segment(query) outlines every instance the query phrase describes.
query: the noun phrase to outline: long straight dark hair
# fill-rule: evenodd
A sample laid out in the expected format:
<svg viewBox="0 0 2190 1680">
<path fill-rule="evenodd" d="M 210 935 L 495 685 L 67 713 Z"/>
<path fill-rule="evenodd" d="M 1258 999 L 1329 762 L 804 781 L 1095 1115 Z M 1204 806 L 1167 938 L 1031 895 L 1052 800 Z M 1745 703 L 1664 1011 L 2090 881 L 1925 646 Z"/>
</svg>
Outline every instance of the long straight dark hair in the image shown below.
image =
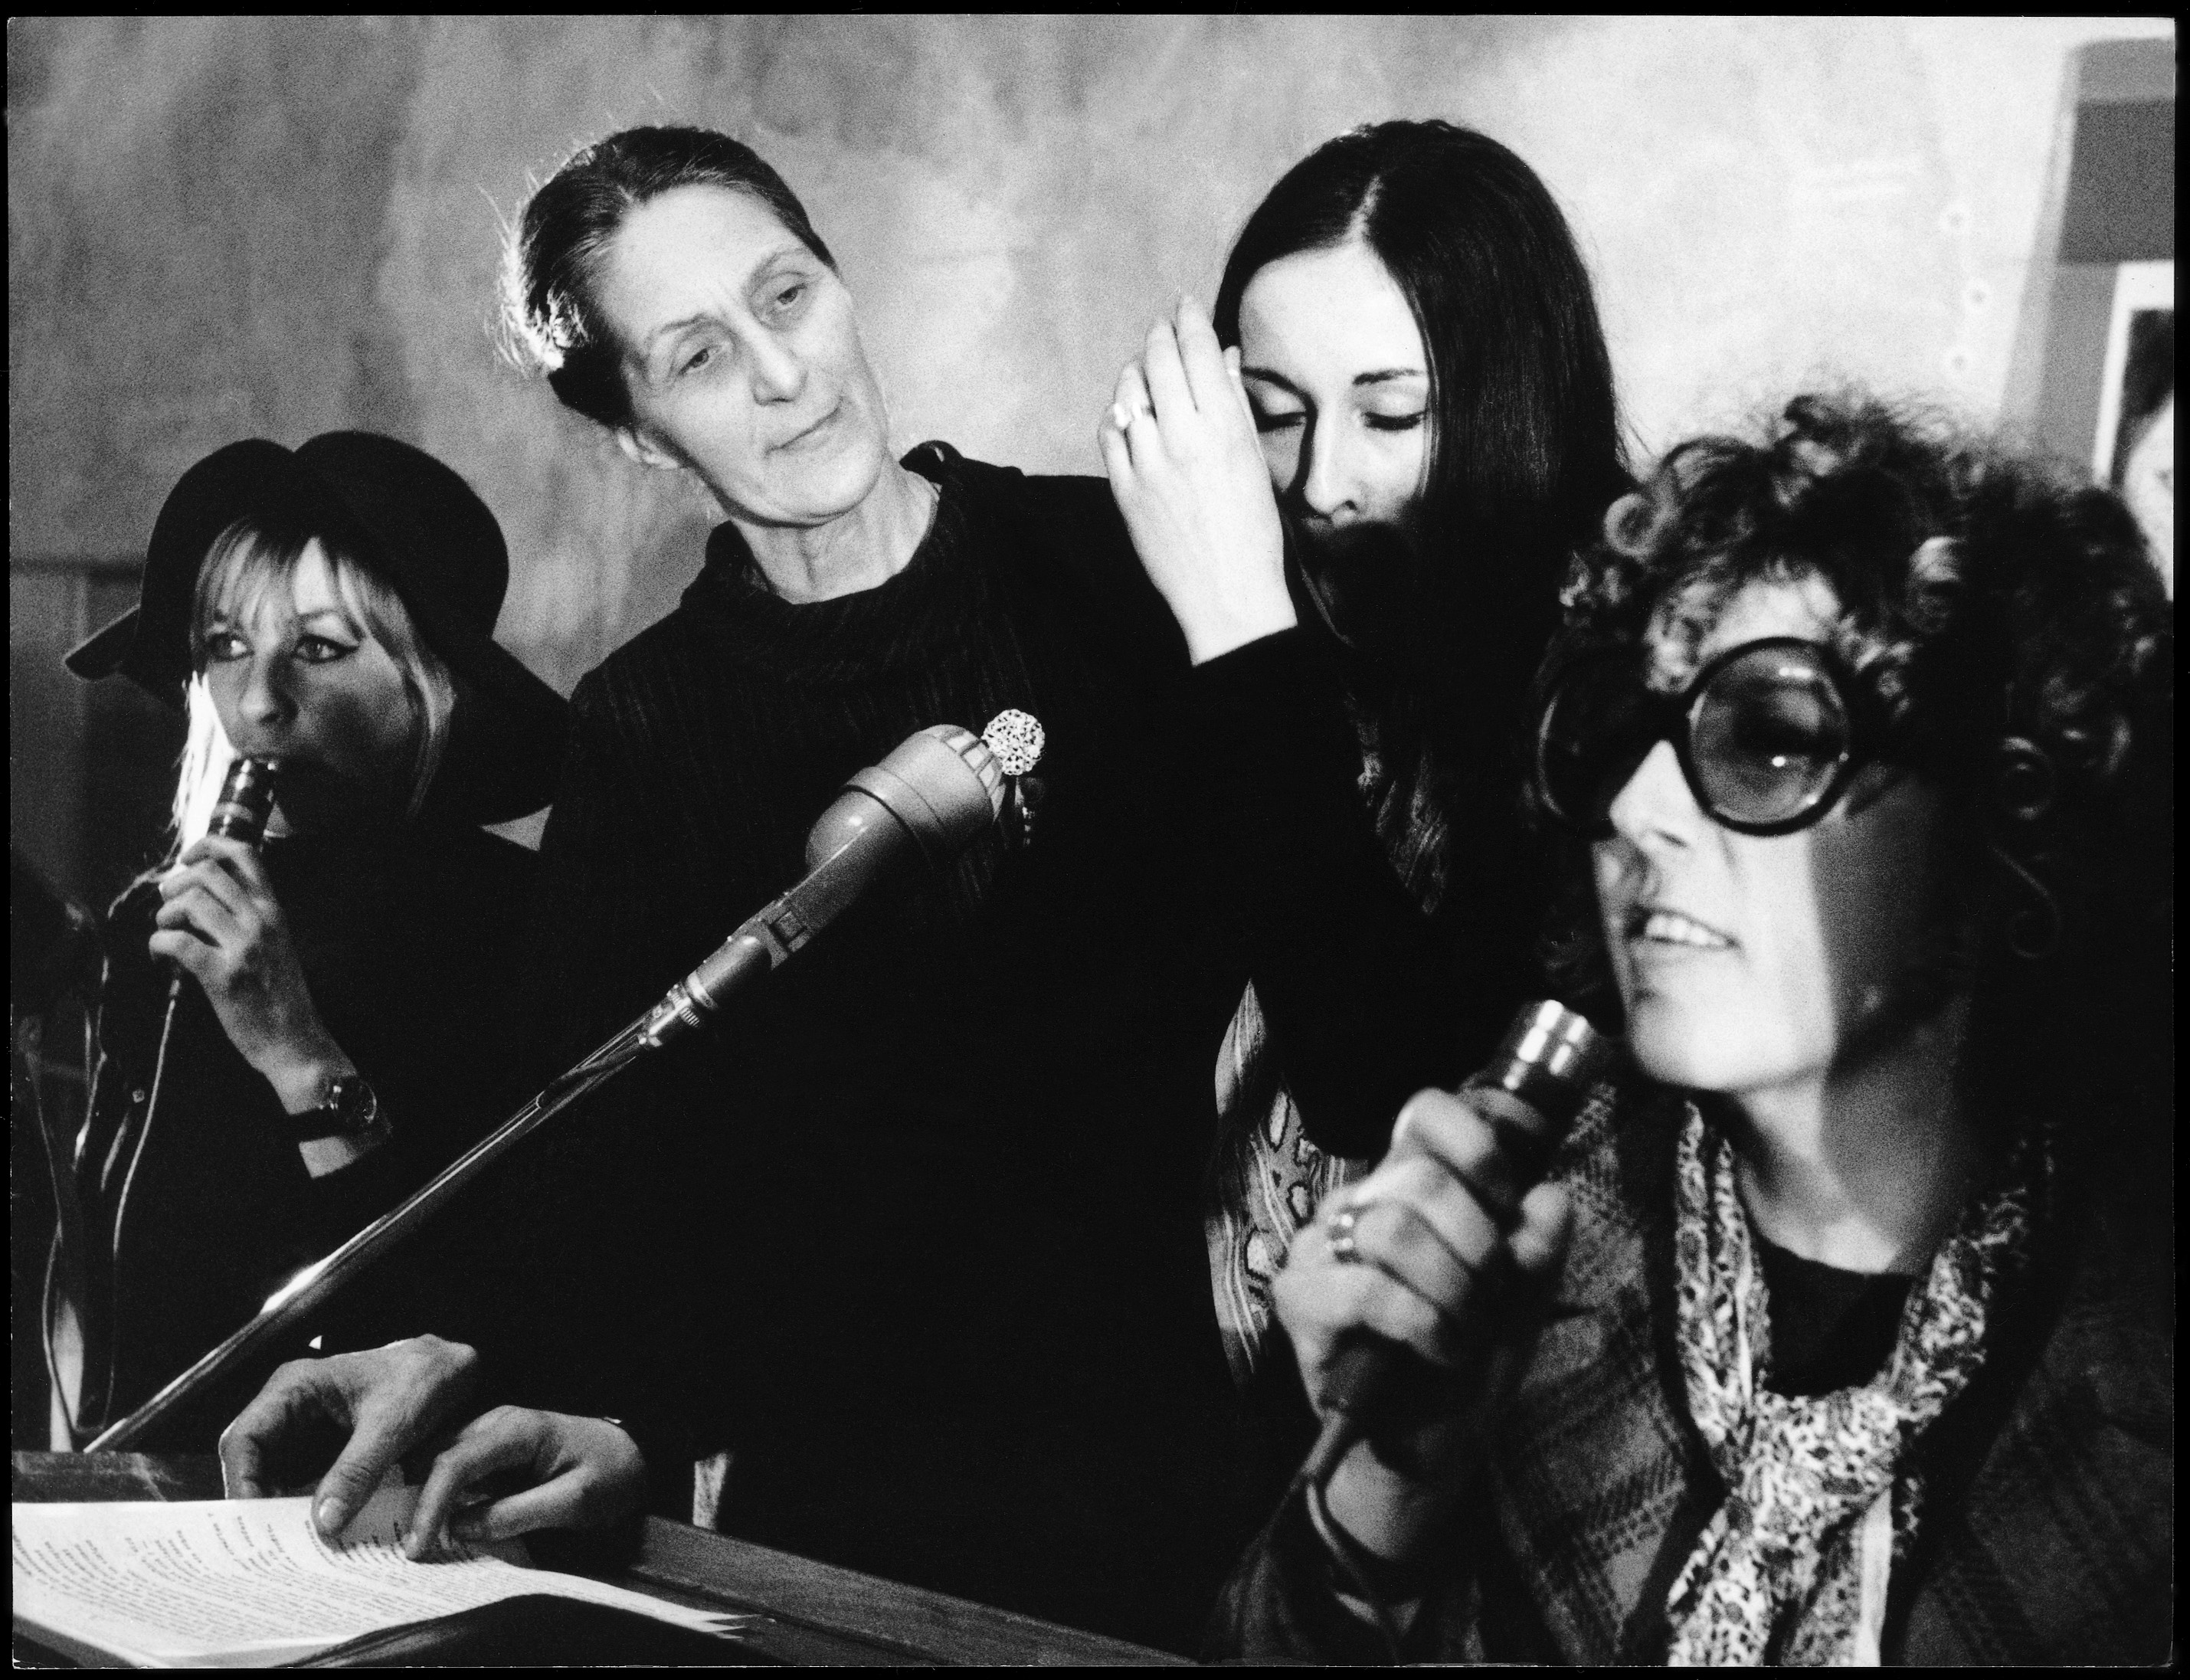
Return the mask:
<svg viewBox="0 0 2190 1680">
<path fill-rule="evenodd" d="M 1239 344 L 1240 302 L 1253 276 L 1275 260 L 1360 240 L 1378 257 L 1409 302 L 1427 355 L 1433 429 L 1428 467 L 1408 545 L 1411 572 L 1397 612 L 1403 637 L 1370 700 L 1397 749 L 1411 741 L 1437 780 L 1496 795 L 1501 814 L 1517 802 L 1520 780 L 1516 741 L 1532 674 L 1558 618 L 1557 593 L 1571 553 L 1595 535 L 1606 507 L 1631 485 L 1619 430 L 1610 365 L 1587 272 L 1559 208 L 1535 173 L 1509 149 L 1482 134 L 1442 121 L 1395 121 L 1364 127 L 1329 141 L 1285 173 L 1252 214 L 1231 252 L 1217 297 L 1214 321 L 1223 344 Z"/>
</svg>

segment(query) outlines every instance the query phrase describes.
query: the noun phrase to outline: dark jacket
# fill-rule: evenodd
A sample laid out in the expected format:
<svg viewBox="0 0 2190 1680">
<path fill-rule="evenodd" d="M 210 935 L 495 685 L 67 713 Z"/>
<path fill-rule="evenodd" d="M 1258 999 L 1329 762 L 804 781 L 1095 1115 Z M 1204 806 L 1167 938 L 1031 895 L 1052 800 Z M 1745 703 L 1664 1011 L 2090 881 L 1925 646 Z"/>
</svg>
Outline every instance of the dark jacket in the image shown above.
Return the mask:
<svg viewBox="0 0 2190 1680">
<path fill-rule="evenodd" d="M 146 950 L 160 897 L 149 881 L 124 894 L 109 914 L 98 1020 L 99 1063 L 77 1156 L 78 1184 L 94 1229 L 88 1331 L 96 1347 L 112 1347 L 117 1378 L 105 1421 L 118 1419 L 257 1313 L 272 1291 L 420 1184 L 500 1119 L 503 1020 L 534 854 L 477 828 L 412 826 L 269 839 L 263 855 L 315 1007 L 330 1033 L 373 1087 L 394 1132 L 391 1141 L 351 1166 L 315 1180 L 307 1172 L 273 1090 L 230 1043 L 201 987 L 184 979 L 153 1100 L 171 969 Z M 398 1258 L 364 1279 L 315 1325 L 335 1337 L 328 1348 L 381 1340 L 406 1330 L 407 1265 Z M 291 1348 L 269 1353 L 221 1392 L 167 1424 L 144 1450 L 211 1450 L 221 1427 Z"/>
<path fill-rule="evenodd" d="M 2167 1243 L 2126 1226 L 2106 1202 L 2064 1179 L 2031 1285 L 1996 1319 L 1985 1367 L 1920 1443 L 1926 1495 L 1915 1554 L 1892 1574 L 1882 1653 L 1889 1663 L 2157 1664 L 2170 1655 L 2173 1615 L 2172 1338 Z M 1723 1492 L 1687 1411 L 1673 1333 L 1672 1166 L 1682 1106 L 1664 1095 L 1595 1110 L 1569 1144 L 1561 1173 L 1577 1196 L 1577 1228 L 1556 1303 L 1495 1450 L 1484 1487 L 1452 1541 L 1446 1572 L 1409 1632 L 1404 1654 L 1419 1659 L 1584 1664 L 1661 1663 L 1668 1641 L 1665 1596 Z M 1296 1499 L 1266 1529 L 1228 1586 L 1211 1636 L 1217 1653 L 1268 1660 L 1382 1661 L 1382 1643 L 1336 1603 L 1319 1542 Z"/>
</svg>

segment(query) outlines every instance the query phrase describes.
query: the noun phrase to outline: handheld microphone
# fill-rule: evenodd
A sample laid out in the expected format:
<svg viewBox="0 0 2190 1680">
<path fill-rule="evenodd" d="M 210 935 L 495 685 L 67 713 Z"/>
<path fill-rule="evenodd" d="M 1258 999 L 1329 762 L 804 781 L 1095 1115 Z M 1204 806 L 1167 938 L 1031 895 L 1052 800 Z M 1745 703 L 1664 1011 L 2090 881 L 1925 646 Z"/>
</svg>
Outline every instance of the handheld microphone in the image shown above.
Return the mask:
<svg viewBox="0 0 2190 1680">
<path fill-rule="evenodd" d="M 799 950 L 869 888 L 911 856 L 937 866 L 955 854 L 1000 815 L 1005 797 L 1004 774 L 994 753 L 981 738 L 953 725 L 935 725 L 914 734 L 878 763 L 857 772 L 810 830 L 806 850 L 807 874 L 798 883 L 742 923 L 721 946 L 674 987 L 645 1019 L 638 1037 L 651 1048 L 698 1026 L 733 993 L 756 982 Z"/>
<path fill-rule="evenodd" d="M 278 766 L 274 759 L 240 755 L 230 762 L 208 821 L 207 834 L 233 839 L 255 850 L 261 845 L 271 810 Z M 162 1062 L 174 1004 L 180 996 L 184 974 L 180 966 L 174 964 L 168 988 L 169 1013 L 161 1036 Z"/>
<path fill-rule="evenodd" d="M 228 769 L 208 825 L 208 833 L 235 840 L 255 849 L 261 843 L 272 807 L 278 766 L 273 759 L 244 756 L 236 758 Z"/>
<path fill-rule="evenodd" d="M 183 995 L 185 971 L 179 963 L 172 962 L 151 1076 L 140 1108 L 125 1115 L 111 1146 L 100 1183 L 120 1183 L 110 1226 L 113 1257 L 118 1262 L 134 1184 L 157 1114 L 176 1017 Z M 239 755 L 230 763 L 209 820 L 207 833 L 236 841 L 255 851 L 262 843 L 273 804 L 278 764 L 270 758 Z M 108 1348 L 97 1414 L 86 1406 L 83 1416 L 102 1415 L 111 1400 L 118 1372 L 116 1351 Z M 105 1322 L 111 1325 L 118 1319 L 121 1286 L 119 1264 L 110 1269 Z M 91 1399 L 91 1374 L 87 1366 L 81 1399 Z M 71 1419 L 72 1433 L 82 1420 Z"/>
<path fill-rule="evenodd" d="M 1514 1100 L 1483 1111 L 1516 1169 L 1515 1202 L 1540 1180 L 1594 1085 L 1608 1073 L 1615 1047 L 1582 1017 L 1553 1001 L 1523 1005 L 1487 1066 L 1464 1083 L 1461 1091 L 1502 1092 Z M 1379 1337 L 1364 1337 L 1336 1354 L 1325 1385 L 1324 1404 L 1330 1414 L 1298 1478 L 1320 1489 L 1357 1442 L 1391 1391 L 1416 1359 L 1407 1351 Z"/>
</svg>

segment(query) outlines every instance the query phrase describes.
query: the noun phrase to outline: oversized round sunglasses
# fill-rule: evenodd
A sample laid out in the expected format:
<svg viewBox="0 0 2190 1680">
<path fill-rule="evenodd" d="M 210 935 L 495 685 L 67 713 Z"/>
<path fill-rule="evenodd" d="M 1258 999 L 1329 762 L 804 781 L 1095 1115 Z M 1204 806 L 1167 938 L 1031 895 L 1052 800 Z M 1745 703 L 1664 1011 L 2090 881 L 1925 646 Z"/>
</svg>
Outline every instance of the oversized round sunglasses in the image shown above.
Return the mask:
<svg viewBox="0 0 2190 1680">
<path fill-rule="evenodd" d="M 1862 760 L 1866 746 L 1859 689 L 1827 647 L 1798 639 L 1770 637 L 1729 649 L 1707 662 L 1679 694 L 1655 693 L 1643 685 L 1632 653 L 1586 659 L 1563 675 L 1553 689 L 1539 724 L 1534 773 L 1544 806 L 1561 822 L 1592 839 L 1609 837 L 1611 804 L 1659 741 L 1671 740 L 1688 787 L 1701 809 L 1728 830 L 1759 836 L 1785 834 L 1815 823 L 1830 809 Z"/>
</svg>

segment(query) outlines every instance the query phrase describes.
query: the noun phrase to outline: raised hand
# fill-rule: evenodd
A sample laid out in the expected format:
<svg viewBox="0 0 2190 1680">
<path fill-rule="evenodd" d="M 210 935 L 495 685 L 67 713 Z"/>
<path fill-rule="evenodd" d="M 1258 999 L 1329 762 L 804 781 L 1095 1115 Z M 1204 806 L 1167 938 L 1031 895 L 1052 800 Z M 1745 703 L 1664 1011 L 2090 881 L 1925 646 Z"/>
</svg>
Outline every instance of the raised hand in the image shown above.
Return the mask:
<svg viewBox="0 0 2190 1680">
<path fill-rule="evenodd" d="M 1098 430 L 1098 441 L 1114 493 L 1143 565 L 1174 612 L 1195 664 L 1295 624 L 1296 617 L 1284 578 L 1282 526 L 1234 350 L 1221 350 L 1207 315 L 1190 297 L 1150 328 L 1142 360 L 1127 365 L 1120 376 L 1115 400 Z"/>
</svg>

